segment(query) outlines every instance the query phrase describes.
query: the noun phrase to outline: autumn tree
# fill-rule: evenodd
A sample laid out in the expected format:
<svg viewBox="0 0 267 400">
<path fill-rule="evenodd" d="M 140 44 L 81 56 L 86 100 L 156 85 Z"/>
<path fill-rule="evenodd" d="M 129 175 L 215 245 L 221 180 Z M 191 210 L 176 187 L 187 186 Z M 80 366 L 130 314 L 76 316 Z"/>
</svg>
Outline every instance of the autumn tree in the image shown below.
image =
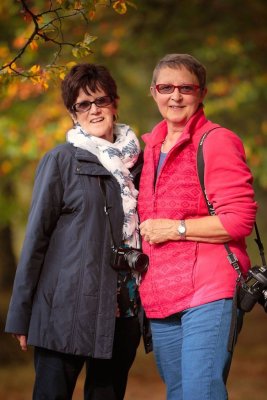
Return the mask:
<svg viewBox="0 0 267 400">
<path fill-rule="evenodd" d="M 90 31 L 90 23 L 96 17 L 98 13 L 102 14 L 109 8 L 120 15 L 125 14 L 128 6 L 133 6 L 133 3 L 125 1 L 89 0 L 34 0 L 23 0 L 11 1 L 3 0 L 0 5 L 1 36 L 0 47 L 0 93 L 1 97 L 0 136 L 1 149 L 0 160 L 0 271 L 0 287 L 6 287 L 12 283 L 16 264 L 16 258 L 13 244 L 20 243 L 19 230 L 20 222 L 25 223 L 29 202 L 30 195 L 29 190 L 31 186 L 35 167 L 42 154 L 60 141 L 64 140 L 64 133 L 69 126 L 70 122 L 60 101 L 59 88 L 60 81 L 72 65 L 79 60 L 86 60 L 92 53 L 91 44 L 97 39 Z"/>
</svg>

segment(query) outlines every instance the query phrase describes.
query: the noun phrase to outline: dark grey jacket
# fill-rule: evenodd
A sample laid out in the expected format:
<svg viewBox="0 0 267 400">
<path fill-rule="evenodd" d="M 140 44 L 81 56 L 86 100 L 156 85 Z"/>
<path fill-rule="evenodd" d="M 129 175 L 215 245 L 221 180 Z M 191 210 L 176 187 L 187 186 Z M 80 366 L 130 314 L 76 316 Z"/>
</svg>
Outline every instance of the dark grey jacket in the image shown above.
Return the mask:
<svg viewBox="0 0 267 400">
<path fill-rule="evenodd" d="M 15 278 L 13 292 L 6 323 L 6 332 L 28 335 L 28 344 L 62 352 L 99 358 L 111 358 L 115 323 L 117 274 L 110 266 L 110 258 L 111 250 L 109 229 L 104 211 L 104 199 L 99 186 L 98 175 L 105 180 L 107 201 L 116 245 L 120 244 L 122 237 L 123 213 L 119 186 L 116 180 L 100 163 L 94 155 L 86 151 L 74 148 L 71 144 L 63 144 L 48 152 L 41 161 L 37 170 L 30 213 L 22 252 Z M 138 161 L 131 171 L 137 181 L 139 178 L 142 164 Z"/>
</svg>

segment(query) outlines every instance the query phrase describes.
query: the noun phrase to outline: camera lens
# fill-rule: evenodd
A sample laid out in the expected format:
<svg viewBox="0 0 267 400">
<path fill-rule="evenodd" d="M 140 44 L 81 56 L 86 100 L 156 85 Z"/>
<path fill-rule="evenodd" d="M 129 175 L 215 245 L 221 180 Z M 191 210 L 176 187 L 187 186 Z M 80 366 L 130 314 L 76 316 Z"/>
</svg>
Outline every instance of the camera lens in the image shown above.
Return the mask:
<svg viewBox="0 0 267 400">
<path fill-rule="evenodd" d="M 134 250 L 127 252 L 127 258 L 128 264 L 130 267 L 138 272 L 142 272 L 146 270 L 148 266 L 149 260 L 148 256 L 147 255 L 135 250 Z"/>
</svg>

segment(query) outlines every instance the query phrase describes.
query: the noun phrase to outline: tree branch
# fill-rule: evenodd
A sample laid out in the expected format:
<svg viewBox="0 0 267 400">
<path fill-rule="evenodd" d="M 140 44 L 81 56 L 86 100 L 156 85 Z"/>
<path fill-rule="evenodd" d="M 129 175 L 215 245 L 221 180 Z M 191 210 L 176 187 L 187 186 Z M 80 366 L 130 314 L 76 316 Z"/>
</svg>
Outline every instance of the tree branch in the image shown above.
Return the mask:
<svg viewBox="0 0 267 400">
<path fill-rule="evenodd" d="M 16 55 L 9 61 L 0 66 L 0 74 L 7 70 L 8 72 L 12 71 L 11 75 L 16 75 L 26 77 L 32 77 L 37 75 L 37 68 L 34 73 L 32 68 L 28 72 L 22 68 L 16 66 L 16 61 L 20 59 L 28 48 L 38 39 L 42 39 L 45 44 L 50 42 L 52 45 L 57 46 L 57 51 L 54 55 L 53 61 L 46 69 L 51 68 L 51 65 L 55 65 L 61 53 L 64 46 L 72 47 L 72 52 L 75 57 L 82 57 L 92 52 L 90 48 L 90 43 L 96 39 L 95 37 L 85 34 L 84 40 L 77 43 L 65 41 L 63 33 L 63 20 L 81 16 L 88 25 L 89 21 L 86 14 L 92 11 L 94 15 L 96 11 L 96 6 L 109 7 L 113 7 L 115 12 L 122 14 L 126 12 L 126 3 L 131 6 L 135 6 L 132 2 L 125 0 L 82 0 L 76 1 L 76 7 L 71 4 L 75 2 L 70 1 L 66 9 L 64 6 L 66 0 L 62 0 L 63 6 L 57 6 L 53 8 L 53 0 L 49 0 L 48 7 L 44 11 L 37 13 L 34 12 L 32 7 L 29 6 L 29 0 L 17 0 L 20 4 L 22 8 L 22 12 L 25 16 L 25 19 L 33 23 L 33 28 L 32 32 L 22 47 L 18 51 Z M 46 17 L 49 21 L 42 24 L 43 17 Z"/>
<path fill-rule="evenodd" d="M 11 66 L 16 63 L 16 61 L 22 57 L 26 50 L 35 39 L 37 36 L 44 40 L 44 42 L 50 42 L 54 44 L 59 47 L 59 49 L 53 62 L 58 58 L 62 50 L 62 46 L 69 46 L 73 48 L 76 46 L 76 43 L 64 41 L 62 29 L 62 22 L 64 19 L 77 17 L 77 15 L 81 15 L 88 24 L 88 20 L 86 17 L 83 9 L 76 9 L 73 11 L 69 12 L 60 7 L 52 9 L 52 4 L 51 0 L 49 9 L 41 13 L 36 14 L 31 10 L 27 4 L 26 0 L 19 0 L 23 8 L 24 13 L 30 16 L 31 20 L 34 24 L 34 28 L 30 36 L 26 42 L 13 59 L 8 62 L 4 64 L 0 67 L 0 71 L 7 69 L 12 70 L 15 74 L 25 76 L 30 76 Z M 45 32 L 49 27 L 51 27 L 58 32 L 62 40 L 57 40 L 52 37 Z M 52 14 L 52 18 L 48 22 L 43 25 L 42 26 L 39 22 L 42 16 Z M 64 14 L 60 14 L 61 11 Z M 59 24 L 59 27 L 56 25 Z"/>
</svg>

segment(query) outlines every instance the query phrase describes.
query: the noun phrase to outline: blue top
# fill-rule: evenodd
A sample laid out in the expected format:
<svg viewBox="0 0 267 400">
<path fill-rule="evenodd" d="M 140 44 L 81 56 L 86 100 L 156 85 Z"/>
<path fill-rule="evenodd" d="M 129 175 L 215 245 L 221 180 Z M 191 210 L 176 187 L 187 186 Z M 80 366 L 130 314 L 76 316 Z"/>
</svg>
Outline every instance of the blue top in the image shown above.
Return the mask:
<svg viewBox="0 0 267 400">
<path fill-rule="evenodd" d="M 161 151 L 160 156 L 157 169 L 157 176 L 158 176 L 161 169 L 168 153 L 164 153 L 162 152 Z"/>
</svg>

